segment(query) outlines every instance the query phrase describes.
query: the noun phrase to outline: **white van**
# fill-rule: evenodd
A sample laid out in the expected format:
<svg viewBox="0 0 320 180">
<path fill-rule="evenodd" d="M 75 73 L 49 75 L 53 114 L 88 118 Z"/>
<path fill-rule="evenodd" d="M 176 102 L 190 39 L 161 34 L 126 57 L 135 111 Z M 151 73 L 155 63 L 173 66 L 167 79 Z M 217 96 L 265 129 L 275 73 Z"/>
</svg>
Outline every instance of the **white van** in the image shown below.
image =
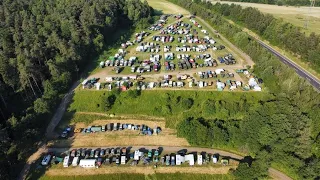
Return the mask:
<svg viewBox="0 0 320 180">
<path fill-rule="evenodd" d="M 49 164 L 51 157 L 51 155 L 48 155 L 44 157 L 41 163 L 43 166 L 47 166 Z"/>
<path fill-rule="evenodd" d="M 74 157 L 73 161 L 72 162 L 72 166 L 78 166 L 79 160 L 80 160 L 79 157 Z"/>
<path fill-rule="evenodd" d="M 68 167 L 69 166 L 70 158 L 69 156 L 65 156 L 64 159 L 63 163 L 63 167 Z"/>
</svg>

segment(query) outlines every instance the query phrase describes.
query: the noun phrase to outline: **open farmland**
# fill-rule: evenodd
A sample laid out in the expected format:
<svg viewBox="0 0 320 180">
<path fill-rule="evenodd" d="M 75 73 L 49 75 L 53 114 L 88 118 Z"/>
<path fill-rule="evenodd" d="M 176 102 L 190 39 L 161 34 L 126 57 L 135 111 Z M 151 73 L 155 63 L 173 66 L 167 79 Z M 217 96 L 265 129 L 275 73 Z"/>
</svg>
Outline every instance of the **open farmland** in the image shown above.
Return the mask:
<svg viewBox="0 0 320 180">
<path fill-rule="evenodd" d="M 213 3 L 217 3 L 217 2 L 221 3 L 232 4 L 232 3 L 240 5 L 244 7 L 253 7 L 258 9 L 262 12 L 264 13 L 268 13 L 273 15 L 277 18 L 282 18 L 285 22 L 292 23 L 292 24 L 302 28 L 304 32 L 308 33 L 314 32 L 319 34 L 320 32 L 320 7 L 313 7 L 310 14 L 308 13 L 309 11 L 309 7 L 302 7 L 282 6 L 263 4 L 252 3 L 238 2 L 216 1 L 212 1 Z M 304 29 L 305 20 L 309 15 L 309 27 L 308 29 Z"/>
</svg>

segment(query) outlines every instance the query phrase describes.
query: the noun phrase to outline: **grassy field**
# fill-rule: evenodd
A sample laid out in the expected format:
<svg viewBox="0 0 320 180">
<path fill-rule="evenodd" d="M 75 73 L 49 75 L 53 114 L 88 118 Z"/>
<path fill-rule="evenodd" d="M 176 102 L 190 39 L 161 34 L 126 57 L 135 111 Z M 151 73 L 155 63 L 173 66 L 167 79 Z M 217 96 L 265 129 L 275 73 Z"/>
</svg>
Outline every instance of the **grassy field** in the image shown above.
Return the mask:
<svg viewBox="0 0 320 180">
<path fill-rule="evenodd" d="M 117 97 L 113 106 L 108 112 L 104 112 L 100 105 L 103 99 L 107 97 L 110 92 L 104 91 L 76 91 L 73 101 L 68 109 L 69 112 L 96 112 L 120 114 L 131 115 L 143 115 L 160 117 L 164 117 L 167 121 L 166 126 L 170 127 L 174 127 L 179 120 L 185 117 L 191 117 L 218 118 L 224 119 L 223 115 L 219 113 L 211 113 L 204 111 L 205 107 L 205 101 L 209 99 L 217 101 L 224 101 L 231 107 L 242 98 L 246 98 L 249 105 L 256 102 L 258 100 L 262 100 L 268 98 L 268 94 L 259 92 L 257 93 L 239 93 L 204 91 L 178 91 L 164 90 L 158 91 L 143 91 L 141 95 L 135 99 L 128 96 L 128 92 L 123 92 Z M 191 98 L 193 101 L 193 106 L 189 109 L 185 109 L 182 104 L 183 99 Z M 242 119 L 245 114 L 238 113 L 228 115 L 227 119 Z"/>
<path fill-rule="evenodd" d="M 303 28 L 301 29 L 308 34 L 312 33 L 310 32 L 320 33 L 320 7 L 316 7 L 312 8 L 310 15 L 309 23 L 309 27 L 308 29 L 304 29 L 305 19 L 309 16 L 308 11 L 309 13 L 309 8 L 307 7 L 295 7 L 287 6 L 289 7 L 283 6 L 271 5 L 263 4 L 251 3 L 237 2 L 215 1 L 214 0 L 211 2 L 215 3 L 217 2 L 221 3 L 225 3 L 229 4 L 233 3 L 238 4 L 244 7 L 254 7 L 258 9 L 262 12 L 264 13 L 268 13 L 273 15 L 277 18 L 281 18 L 286 22 L 292 23 L 292 24 Z"/>
<path fill-rule="evenodd" d="M 148 4 L 156 10 L 156 12 L 163 14 L 182 14 L 186 15 L 191 14 L 188 11 L 178 6 L 163 0 L 147 0 Z"/>
<path fill-rule="evenodd" d="M 214 175 L 194 174 L 186 174 L 177 173 L 173 174 L 156 174 L 152 175 L 136 174 L 117 174 L 103 175 L 83 176 L 44 176 L 39 179 L 42 180 L 90 180 L 94 179 L 95 180 L 106 180 L 104 179 L 113 180 L 163 180 L 167 180 L 171 179 L 178 180 L 232 180 L 235 178 L 230 175 Z"/>
</svg>

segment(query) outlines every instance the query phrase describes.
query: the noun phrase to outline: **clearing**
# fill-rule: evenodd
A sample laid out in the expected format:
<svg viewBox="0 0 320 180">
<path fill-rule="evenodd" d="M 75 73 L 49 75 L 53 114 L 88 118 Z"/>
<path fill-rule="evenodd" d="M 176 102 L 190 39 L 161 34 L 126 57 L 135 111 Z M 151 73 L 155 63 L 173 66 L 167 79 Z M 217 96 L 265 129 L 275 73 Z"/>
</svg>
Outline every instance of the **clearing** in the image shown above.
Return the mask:
<svg viewBox="0 0 320 180">
<path fill-rule="evenodd" d="M 290 23 L 297 26 L 302 27 L 303 31 L 309 34 L 312 32 L 319 33 L 320 31 L 320 7 L 313 7 L 309 15 L 308 11 L 309 13 L 309 7 L 303 7 L 283 6 L 273 5 L 263 4 L 251 3 L 239 2 L 217 1 L 212 0 L 213 3 L 217 3 L 217 2 L 221 3 L 232 4 L 232 3 L 240 5 L 244 7 L 253 7 L 258 9 L 262 12 L 264 13 L 268 13 L 273 15 L 277 18 L 281 18 L 286 22 Z M 309 17 L 309 27 L 308 29 L 304 29 L 305 20 Z"/>
</svg>

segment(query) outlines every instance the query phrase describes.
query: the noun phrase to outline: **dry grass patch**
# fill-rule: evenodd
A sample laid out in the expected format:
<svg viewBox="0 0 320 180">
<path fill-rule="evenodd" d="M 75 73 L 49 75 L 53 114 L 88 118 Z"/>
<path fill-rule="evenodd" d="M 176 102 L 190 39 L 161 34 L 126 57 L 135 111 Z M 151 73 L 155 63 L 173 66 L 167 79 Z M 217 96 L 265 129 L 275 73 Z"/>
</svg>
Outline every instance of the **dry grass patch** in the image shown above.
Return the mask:
<svg viewBox="0 0 320 180">
<path fill-rule="evenodd" d="M 85 175 L 108 174 L 120 173 L 139 174 L 144 174 L 146 175 L 158 173 L 181 173 L 202 174 L 227 174 L 230 168 L 236 168 L 236 166 L 230 166 L 214 167 L 210 166 L 204 167 L 176 167 L 178 166 L 162 167 L 154 168 L 150 166 L 144 167 L 127 167 L 123 168 L 114 166 L 109 166 L 111 167 L 104 167 L 96 169 L 86 169 L 78 167 L 74 168 L 64 168 L 63 171 L 60 169 L 54 169 L 52 168 L 47 171 L 45 175 L 50 176 L 81 176 Z"/>
</svg>

